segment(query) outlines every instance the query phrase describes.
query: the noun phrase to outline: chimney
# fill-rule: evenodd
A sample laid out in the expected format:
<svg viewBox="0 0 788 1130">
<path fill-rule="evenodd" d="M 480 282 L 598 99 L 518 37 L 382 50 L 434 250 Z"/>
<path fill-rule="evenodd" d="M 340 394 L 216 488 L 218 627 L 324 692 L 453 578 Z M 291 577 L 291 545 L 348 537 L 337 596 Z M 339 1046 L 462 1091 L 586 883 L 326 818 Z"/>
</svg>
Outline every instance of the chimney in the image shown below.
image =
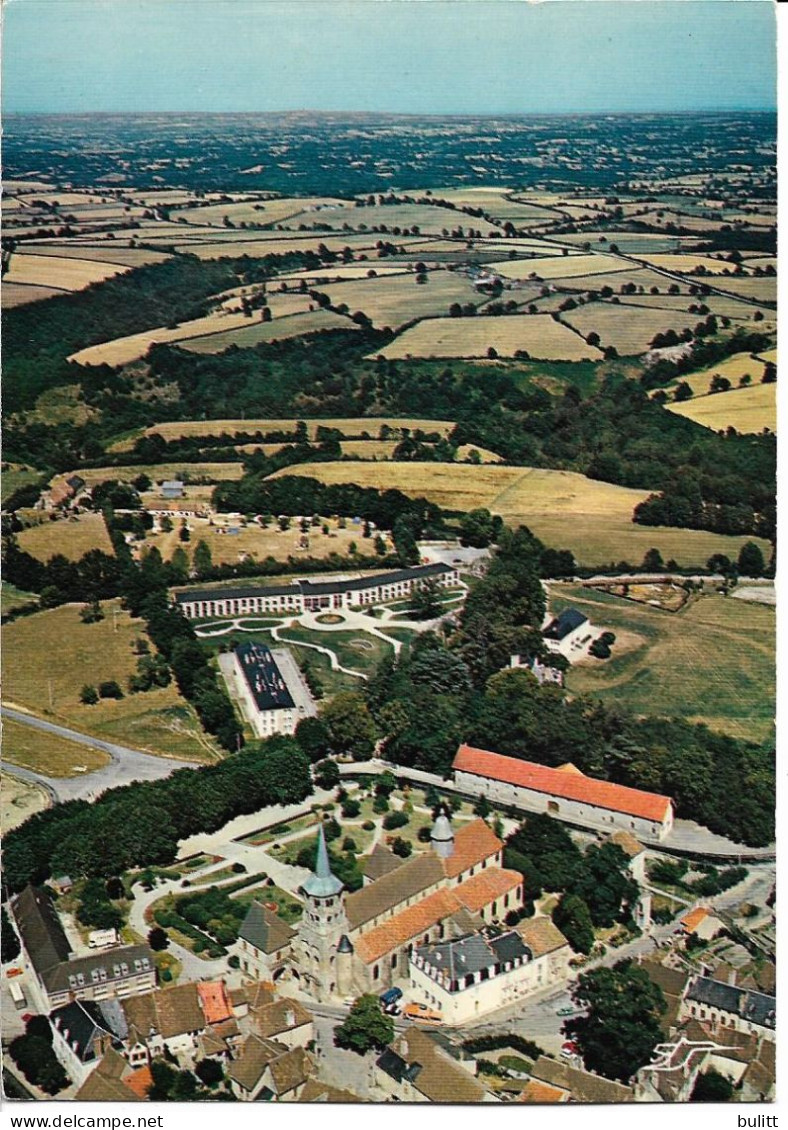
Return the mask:
<svg viewBox="0 0 788 1130">
<path fill-rule="evenodd" d="M 287 1028 L 292 1028 L 295 1026 L 296 1018 L 294 1010 L 290 1008 L 286 1011 L 285 1016 L 285 1021 Z"/>
<path fill-rule="evenodd" d="M 735 968 L 731 967 L 728 973 L 727 979 L 727 983 L 732 986 L 736 986 L 737 976 L 737 972 Z"/>
</svg>

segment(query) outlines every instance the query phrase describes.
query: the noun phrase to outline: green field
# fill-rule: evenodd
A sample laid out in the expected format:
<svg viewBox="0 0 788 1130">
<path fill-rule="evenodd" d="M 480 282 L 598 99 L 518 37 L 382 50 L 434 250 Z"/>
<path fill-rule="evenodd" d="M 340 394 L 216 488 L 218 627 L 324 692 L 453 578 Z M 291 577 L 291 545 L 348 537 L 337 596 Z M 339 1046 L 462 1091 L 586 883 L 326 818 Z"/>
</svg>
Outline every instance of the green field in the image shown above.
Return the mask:
<svg viewBox="0 0 788 1130">
<path fill-rule="evenodd" d="M 6 464 L 7 469 L 3 470 L 0 480 L 0 499 L 3 503 L 16 491 L 22 487 L 38 481 L 41 477 L 41 473 L 15 464 Z"/>
<path fill-rule="evenodd" d="M 588 660 L 572 667 L 566 681 L 570 693 L 591 695 L 611 704 L 619 704 L 638 714 L 662 714 L 708 724 L 713 729 L 752 741 L 765 741 L 773 731 L 775 707 L 775 611 L 770 607 L 731 599 L 718 594 L 702 596 L 674 614 L 571 584 L 550 584 L 551 610 L 556 612 L 571 604 L 587 615 L 594 625 L 612 630 L 617 636 L 609 661 Z"/>
<path fill-rule="evenodd" d="M 39 594 L 22 590 L 7 582 L 3 581 L 0 585 L 0 606 L 4 615 L 16 608 L 21 607 L 30 603 L 38 603 L 39 598 Z"/>
<path fill-rule="evenodd" d="M 87 746 L 61 738 L 54 734 L 25 725 L 8 718 L 3 724 L 2 751 L 3 761 L 13 765 L 17 765 L 51 777 L 70 777 L 97 770 L 109 764 L 110 759 L 107 754 Z"/>
<path fill-rule="evenodd" d="M 118 741 L 152 753 L 195 760 L 213 760 L 216 753 L 202 730 L 192 709 L 173 684 L 144 693 L 128 694 L 121 700 L 103 699 L 93 707 L 80 704 L 81 687 L 115 679 L 126 692 L 128 677 L 137 669 L 132 645 L 136 638 L 145 636 L 144 622 L 130 618 L 117 601 L 105 601 L 102 606 L 106 618 L 90 625 L 80 622 L 80 605 L 65 605 L 18 619 L 4 627 L 3 672 L 5 702 L 96 736 Z"/>
</svg>

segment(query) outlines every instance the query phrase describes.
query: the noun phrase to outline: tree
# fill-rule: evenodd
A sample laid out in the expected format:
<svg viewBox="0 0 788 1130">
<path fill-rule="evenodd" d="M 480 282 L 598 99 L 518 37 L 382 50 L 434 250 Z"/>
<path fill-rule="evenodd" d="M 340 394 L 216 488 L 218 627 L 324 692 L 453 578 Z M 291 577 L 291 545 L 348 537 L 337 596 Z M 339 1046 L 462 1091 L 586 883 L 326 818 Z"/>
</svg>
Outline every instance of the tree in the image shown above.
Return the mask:
<svg viewBox="0 0 788 1130">
<path fill-rule="evenodd" d="M 375 724 L 362 695 L 357 692 L 352 691 L 338 693 L 332 699 L 321 706 L 320 717 L 327 730 L 331 752 L 337 755 L 345 756 L 350 755 L 355 760 L 363 760 L 373 754 L 376 735 Z"/>
<path fill-rule="evenodd" d="M 762 576 L 765 568 L 763 555 L 760 549 L 756 543 L 750 541 L 745 543 L 742 547 L 739 554 L 737 565 L 739 574 L 743 576 L 756 577 Z"/>
<path fill-rule="evenodd" d="M 729 379 L 719 374 L 715 374 L 712 378 L 709 387 L 709 392 L 712 394 L 727 391 L 731 388 L 731 383 Z"/>
<path fill-rule="evenodd" d="M 340 782 L 340 776 L 339 769 L 335 761 L 329 759 L 319 762 L 314 769 L 314 782 L 319 788 L 328 789 L 334 788 Z"/>
<path fill-rule="evenodd" d="M 650 1059 L 655 1047 L 662 1039 L 659 1018 L 667 1007 L 661 988 L 651 981 L 643 968 L 626 959 L 609 968 L 601 967 L 580 975 L 572 995 L 574 1003 L 586 1011 L 585 1015 L 572 1018 L 564 1024 L 564 1031 L 578 1046 L 586 1069 L 625 1083 Z"/>
<path fill-rule="evenodd" d="M 396 855 L 403 858 L 408 858 L 412 853 L 413 848 L 411 843 L 400 836 L 395 836 L 391 843 L 391 851 Z"/>
<path fill-rule="evenodd" d="M 355 1000 L 344 1022 L 334 1030 L 334 1042 L 336 1046 L 363 1055 L 373 1049 L 384 1050 L 393 1039 L 394 1033 L 393 1019 L 383 1013 L 378 998 L 372 994 L 364 994 Z"/>
<path fill-rule="evenodd" d="M 686 381 L 681 381 L 675 388 L 673 397 L 674 401 L 679 403 L 687 400 L 693 398 L 693 392 L 691 387 Z"/>
<path fill-rule="evenodd" d="M 698 1075 L 689 1099 L 690 1102 L 706 1102 L 723 1103 L 731 1101 L 734 1091 L 733 1085 L 730 1080 L 712 1068 Z"/>
<path fill-rule="evenodd" d="M 202 576 L 210 572 L 213 566 L 211 550 L 205 540 L 201 539 L 195 547 L 193 557 L 193 564 L 198 576 Z"/>
<path fill-rule="evenodd" d="M 195 1074 L 206 1086 L 213 1087 L 220 1083 L 224 1077 L 223 1069 L 220 1063 L 212 1059 L 203 1059 L 196 1064 L 195 1069 Z"/>
<path fill-rule="evenodd" d="M 124 697 L 123 692 L 119 684 L 116 680 L 105 680 L 100 683 L 98 687 L 98 695 L 100 698 L 121 699 Z"/>
<path fill-rule="evenodd" d="M 99 699 L 98 693 L 95 687 L 91 685 L 85 684 L 82 688 L 80 694 L 80 702 L 85 705 L 94 705 L 98 703 Z"/>
<path fill-rule="evenodd" d="M 328 728 L 320 718 L 314 717 L 307 717 L 300 720 L 296 727 L 295 737 L 305 754 L 313 764 L 325 758 L 331 751 L 331 743 Z"/>
<path fill-rule="evenodd" d="M 564 894 L 553 911 L 552 918 L 555 925 L 565 936 L 573 949 L 578 953 L 589 954 L 594 943 L 594 932 L 590 914 L 587 904 L 578 895 Z"/>
<path fill-rule="evenodd" d="M 19 939 L 12 925 L 5 908 L 3 906 L 0 921 L 0 961 L 4 964 L 16 960 L 21 951 L 21 947 Z"/>
<path fill-rule="evenodd" d="M 160 927 L 156 926 L 149 931 L 147 937 L 148 943 L 152 950 L 159 952 L 166 950 L 169 947 L 170 941 L 169 937 L 165 930 Z"/>
<path fill-rule="evenodd" d="M 440 587 L 434 579 L 428 577 L 412 592 L 411 603 L 414 619 L 423 620 L 433 619 L 439 615 L 441 610 Z"/>
<path fill-rule="evenodd" d="M 651 548 L 645 553 L 642 567 L 644 571 L 651 572 L 658 571 L 664 568 L 664 564 L 660 551 L 655 548 Z"/>
</svg>

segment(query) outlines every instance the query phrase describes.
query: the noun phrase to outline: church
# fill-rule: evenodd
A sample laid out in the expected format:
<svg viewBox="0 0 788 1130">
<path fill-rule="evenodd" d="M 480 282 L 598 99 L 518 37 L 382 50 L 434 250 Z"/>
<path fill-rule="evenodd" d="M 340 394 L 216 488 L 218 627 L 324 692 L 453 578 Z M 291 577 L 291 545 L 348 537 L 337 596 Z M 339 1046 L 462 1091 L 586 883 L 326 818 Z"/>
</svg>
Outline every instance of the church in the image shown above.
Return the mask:
<svg viewBox="0 0 788 1130">
<path fill-rule="evenodd" d="M 429 851 L 403 860 L 379 845 L 374 854 L 380 877 L 355 892 L 346 892 L 341 881 L 332 873 L 322 825 L 319 830 L 315 872 L 303 883 L 304 913 L 292 943 L 292 960 L 304 987 L 318 1002 L 370 992 L 379 993 L 407 976 L 413 948 L 464 935 L 504 919 L 507 913 L 523 906 L 522 874 L 502 867 L 503 843 L 482 819 L 477 819 L 454 830 L 446 814 L 440 812 L 432 827 Z"/>
</svg>

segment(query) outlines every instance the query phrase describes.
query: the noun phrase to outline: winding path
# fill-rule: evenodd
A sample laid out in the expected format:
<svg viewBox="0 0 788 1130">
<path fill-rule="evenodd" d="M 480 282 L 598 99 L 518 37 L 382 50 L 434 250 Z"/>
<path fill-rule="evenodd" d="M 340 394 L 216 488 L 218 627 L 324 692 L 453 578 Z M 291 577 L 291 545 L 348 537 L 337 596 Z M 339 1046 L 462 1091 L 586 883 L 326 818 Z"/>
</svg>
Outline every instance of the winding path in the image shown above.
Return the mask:
<svg viewBox="0 0 788 1130">
<path fill-rule="evenodd" d="M 17 722 L 100 751 L 110 756 L 110 764 L 100 769 L 71 778 L 55 778 L 5 762 L 3 768 L 20 779 L 36 783 L 44 788 L 55 803 L 76 799 L 92 800 L 108 789 L 138 781 L 161 779 L 182 768 L 197 768 L 199 763 L 154 755 L 94 737 L 44 720 L 20 710 L 5 706 L 0 709 L 3 716 Z"/>
</svg>

